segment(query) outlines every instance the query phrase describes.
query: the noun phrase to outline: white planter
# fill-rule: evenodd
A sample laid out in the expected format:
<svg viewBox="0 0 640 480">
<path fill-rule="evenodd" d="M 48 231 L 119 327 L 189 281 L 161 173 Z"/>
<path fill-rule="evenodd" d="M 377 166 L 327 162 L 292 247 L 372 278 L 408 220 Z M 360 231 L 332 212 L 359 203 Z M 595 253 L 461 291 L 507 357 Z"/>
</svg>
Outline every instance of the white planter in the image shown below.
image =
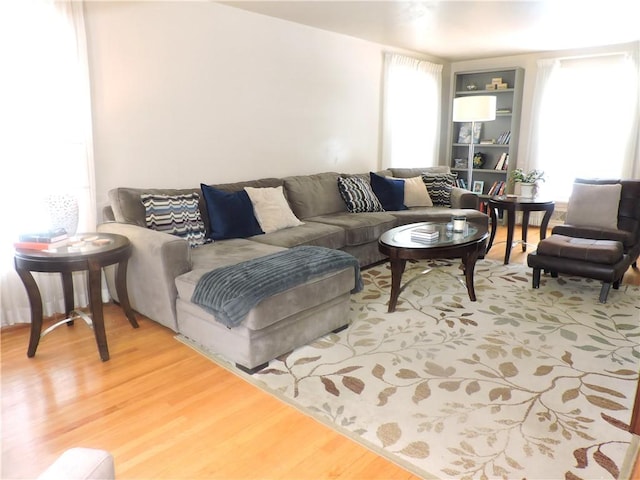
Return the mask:
<svg viewBox="0 0 640 480">
<path fill-rule="evenodd" d="M 536 192 L 536 184 L 534 183 L 520 183 L 520 195 L 523 197 L 529 198 L 533 198 L 535 196 Z"/>
</svg>

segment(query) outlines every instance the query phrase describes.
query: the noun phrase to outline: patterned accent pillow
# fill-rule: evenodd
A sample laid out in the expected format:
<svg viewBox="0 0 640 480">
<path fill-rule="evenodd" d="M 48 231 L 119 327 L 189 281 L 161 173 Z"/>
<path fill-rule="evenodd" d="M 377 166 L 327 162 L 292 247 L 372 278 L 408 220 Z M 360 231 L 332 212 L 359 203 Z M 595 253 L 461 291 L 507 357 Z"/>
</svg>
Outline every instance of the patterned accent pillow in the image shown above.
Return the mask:
<svg viewBox="0 0 640 480">
<path fill-rule="evenodd" d="M 451 193 L 452 189 L 455 185 L 457 174 L 453 173 L 442 174 L 430 173 L 426 173 L 422 175 L 422 179 L 426 185 L 429 196 L 434 206 L 451 206 Z"/>
<path fill-rule="evenodd" d="M 359 177 L 338 177 L 338 187 L 343 200 L 345 203 L 349 212 L 353 213 L 372 212 L 380 212 L 384 211 L 383 207 L 373 191 L 369 182 Z"/>
<path fill-rule="evenodd" d="M 140 198 L 145 208 L 145 220 L 148 228 L 167 233 L 186 239 L 192 249 L 206 243 L 205 227 L 200 214 L 198 193 L 194 192 L 190 194 L 175 195 L 153 194 L 141 194 Z"/>
</svg>

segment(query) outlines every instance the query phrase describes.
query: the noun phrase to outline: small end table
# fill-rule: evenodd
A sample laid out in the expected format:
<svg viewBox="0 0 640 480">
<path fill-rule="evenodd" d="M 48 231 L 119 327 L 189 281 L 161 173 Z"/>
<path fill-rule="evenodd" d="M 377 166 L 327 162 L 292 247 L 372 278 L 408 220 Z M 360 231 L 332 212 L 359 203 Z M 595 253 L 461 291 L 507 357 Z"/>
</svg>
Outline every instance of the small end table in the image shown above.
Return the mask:
<svg viewBox="0 0 640 480">
<path fill-rule="evenodd" d="M 549 221 L 554 210 L 554 201 L 543 199 L 524 197 L 501 197 L 496 196 L 488 199 L 488 208 L 490 212 L 491 222 L 491 234 L 488 245 L 487 252 L 491 249 L 496 234 L 497 226 L 498 211 L 502 212 L 506 210 L 507 214 L 507 239 L 504 260 L 504 264 L 508 264 L 513 243 L 513 236 L 515 225 L 515 215 L 516 211 L 522 211 L 522 251 L 526 252 L 528 224 L 530 212 L 535 211 L 545 211 L 540 228 L 540 239 L 545 239 Z"/>
<path fill-rule="evenodd" d="M 128 239 L 121 235 L 102 233 L 84 233 L 69 239 L 65 245 L 51 250 L 37 250 L 17 249 L 14 256 L 15 268 L 27 291 L 31 310 L 31 323 L 30 338 L 27 353 L 28 357 L 34 357 L 41 337 L 65 322 L 68 326 L 73 325 L 74 318 L 83 317 L 93 328 L 100 356 L 103 361 L 107 361 L 109 357 L 102 306 L 102 268 L 111 265 L 116 264 L 116 288 L 121 305 L 129 321 L 134 328 L 138 328 L 138 324 L 128 298 L 126 279 L 127 264 L 132 248 Z M 31 272 L 56 272 L 61 274 L 65 306 L 65 319 L 50 327 L 42 333 L 43 315 L 42 298 L 37 284 Z M 91 319 L 82 312 L 74 311 L 74 298 L 72 276 L 74 271 L 88 271 L 88 284 Z"/>
</svg>

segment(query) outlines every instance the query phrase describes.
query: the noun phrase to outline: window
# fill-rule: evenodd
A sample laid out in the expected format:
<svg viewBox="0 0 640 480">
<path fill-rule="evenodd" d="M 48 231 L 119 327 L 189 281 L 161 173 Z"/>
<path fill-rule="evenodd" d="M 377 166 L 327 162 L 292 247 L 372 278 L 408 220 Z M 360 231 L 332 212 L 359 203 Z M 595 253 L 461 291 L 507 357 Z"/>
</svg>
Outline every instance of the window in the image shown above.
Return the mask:
<svg viewBox="0 0 640 480">
<path fill-rule="evenodd" d="M 543 187 L 545 193 L 558 201 L 566 201 L 570 196 L 573 180 L 578 177 L 589 178 L 614 178 L 629 177 L 633 175 L 635 150 L 638 139 L 638 66 L 630 54 L 611 55 L 541 62 L 538 85 L 539 105 L 534 143 L 533 166 L 546 172 L 546 181 Z"/>
<path fill-rule="evenodd" d="M 4 325 L 31 321 L 26 293 L 13 267 L 13 244 L 20 232 L 37 231 L 49 227 L 50 219 L 46 209 L 47 195 L 72 194 L 79 206 L 79 231 L 95 230 L 95 194 L 94 190 L 89 83 L 82 3 L 69 0 L 21 0 L 0 3 L 0 58 L 3 68 L 2 86 L 0 90 L 0 130 L 3 136 L 0 146 L 3 172 L 0 176 L 0 201 L 3 206 L 3 227 L 0 231 L 0 323 Z M 45 316 L 65 310 L 59 275 L 38 274 L 36 278 L 41 287 Z M 79 281 L 75 293 L 86 302 L 86 289 Z"/>
<path fill-rule="evenodd" d="M 440 118 L 441 78 L 442 66 L 428 62 L 396 54 L 385 54 L 385 95 L 384 100 L 383 167 L 423 167 L 437 164 L 437 156 Z"/>
</svg>

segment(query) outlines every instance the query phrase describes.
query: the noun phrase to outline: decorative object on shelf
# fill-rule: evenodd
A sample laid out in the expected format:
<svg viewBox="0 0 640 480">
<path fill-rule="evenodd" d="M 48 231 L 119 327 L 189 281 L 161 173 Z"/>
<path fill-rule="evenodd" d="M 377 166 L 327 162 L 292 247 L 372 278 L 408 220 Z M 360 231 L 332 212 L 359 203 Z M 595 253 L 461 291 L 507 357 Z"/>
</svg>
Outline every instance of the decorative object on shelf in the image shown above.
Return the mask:
<svg viewBox="0 0 640 480">
<path fill-rule="evenodd" d="M 475 138 L 475 128 L 476 122 L 493 121 L 496 117 L 496 109 L 497 97 L 483 95 L 479 96 L 459 97 L 453 99 L 453 122 L 471 122 L 470 132 L 474 132 Z M 470 169 L 473 164 L 473 143 L 469 141 L 468 158 L 468 165 Z M 480 132 L 478 128 L 478 142 L 480 137 Z"/>
<path fill-rule="evenodd" d="M 484 153 L 480 152 L 475 152 L 473 159 L 473 167 L 478 169 L 483 167 L 486 161 L 486 156 Z"/>
<path fill-rule="evenodd" d="M 474 181 L 473 184 L 473 193 L 481 194 L 483 193 L 484 181 Z"/>
<path fill-rule="evenodd" d="M 520 193 L 521 197 L 531 198 L 535 197 L 537 193 L 537 183 L 545 181 L 544 172 L 536 169 L 526 172 L 522 168 L 517 168 L 512 173 L 512 178 L 515 183 L 520 183 L 521 188 Z"/>
<path fill-rule="evenodd" d="M 474 91 L 478 89 L 477 85 L 474 83 L 472 83 L 468 85 L 467 84 L 466 89 L 469 91 Z"/>
<path fill-rule="evenodd" d="M 454 160 L 454 168 L 463 169 L 467 168 L 467 159 L 457 158 L 455 159 Z"/>
<path fill-rule="evenodd" d="M 77 198 L 71 194 L 62 193 L 48 195 L 45 200 L 49 215 L 51 229 L 64 229 L 69 236 L 72 236 L 76 233 L 79 219 L 79 210 Z"/>
</svg>

